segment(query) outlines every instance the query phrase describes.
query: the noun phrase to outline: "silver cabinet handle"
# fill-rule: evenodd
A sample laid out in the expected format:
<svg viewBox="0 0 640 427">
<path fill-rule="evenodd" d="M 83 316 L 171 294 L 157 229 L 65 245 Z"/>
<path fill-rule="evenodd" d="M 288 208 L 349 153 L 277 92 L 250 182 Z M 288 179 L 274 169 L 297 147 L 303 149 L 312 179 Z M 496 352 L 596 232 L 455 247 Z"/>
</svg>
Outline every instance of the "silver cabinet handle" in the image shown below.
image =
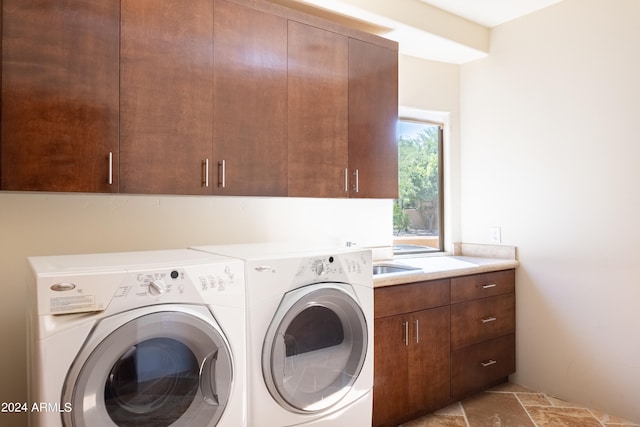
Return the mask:
<svg viewBox="0 0 640 427">
<path fill-rule="evenodd" d="M 403 322 L 404 330 L 404 338 L 405 346 L 408 346 L 409 344 L 409 339 L 408 337 L 409 333 L 408 329 L 409 327 L 409 323 L 410 322 L 407 321 Z"/>
<path fill-rule="evenodd" d="M 108 184 L 111 185 L 113 184 L 113 153 L 111 152 L 109 152 L 108 157 Z"/>
<path fill-rule="evenodd" d="M 494 283 L 490 284 L 486 284 L 482 286 L 483 289 L 487 289 L 492 288 L 498 286 Z"/>
<path fill-rule="evenodd" d="M 226 187 L 226 162 L 227 161 L 223 160 L 218 163 L 219 167 L 220 175 L 220 180 L 218 185 L 221 189 Z"/>
<path fill-rule="evenodd" d="M 355 177 L 355 192 L 358 193 L 359 191 L 359 171 L 357 168 L 354 173 Z"/>
<path fill-rule="evenodd" d="M 344 171 L 344 191 L 347 192 L 348 192 L 349 187 L 348 186 L 348 168 L 345 168 Z"/>
<path fill-rule="evenodd" d="M 204 169 L 204 175 L 203 184 L 205 187 L 209 187 L 209 160 L 208 158 L 203 161 Z"/>
<path fill-rule="evenodd" d="M 497 318 L 492 316 L 490 317 L 482 318 L 481 321 L 484 324 L 496 321 L 497 319 Z"/>
<path fill-rule="evenodd" d="M 419 321 L 417 318 L 415 321 L 414 319 L 415 329 L 415 340 L 416 344 L 419 343 Z"/>
<path fill-rule="evenodd" d="M 483 367 L 487 367 L 495 364 L 498 362 L 495 360 L 491 359 L 486 361 L 480 362 L 482 366 Z"/>
</svg>

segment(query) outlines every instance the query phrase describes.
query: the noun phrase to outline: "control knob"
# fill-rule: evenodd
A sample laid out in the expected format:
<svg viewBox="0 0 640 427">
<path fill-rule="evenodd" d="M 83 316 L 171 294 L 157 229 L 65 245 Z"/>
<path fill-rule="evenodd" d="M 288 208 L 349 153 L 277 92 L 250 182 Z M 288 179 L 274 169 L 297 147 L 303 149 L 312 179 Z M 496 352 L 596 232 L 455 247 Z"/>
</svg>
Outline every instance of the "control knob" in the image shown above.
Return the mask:
<svg viewBox="0 0 640 427">
<path fill-rule="evenodd" d="M 166 291 L 166 284 L 161 280 L 152 280 L 149 282 L 148 289 L 149 293 L 154 296 L 162 296 Z"/>
<path fill-rule="evenodd" d="M 324 265 L 322 261 L 317 261 L 312 265 L 312 269 L 315 273 L 315 274 L 319 276 L 323 274 L 324 272 Z"/>
</svg>

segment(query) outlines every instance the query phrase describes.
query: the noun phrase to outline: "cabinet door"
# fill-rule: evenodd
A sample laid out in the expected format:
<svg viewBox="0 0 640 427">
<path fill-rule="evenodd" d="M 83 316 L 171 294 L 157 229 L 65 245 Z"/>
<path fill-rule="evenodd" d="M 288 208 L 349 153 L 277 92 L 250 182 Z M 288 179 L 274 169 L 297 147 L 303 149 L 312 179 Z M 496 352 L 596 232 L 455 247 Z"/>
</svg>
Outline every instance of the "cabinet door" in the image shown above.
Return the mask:
<svg viewBox="0 0 640 427">
<path fill-rule="evenodd" d="M 374 326 L 375 335 L 374 344 L 374 376 L 373 399 L 373 426 L 389 425 L 409 412 L 409 390 L 407 386 L 408 362 L 408 325 L 403 314 L 389 317 L 375 319 Z"/>
<path fill-rule="evenodd" d="M 213 6 L 211 0 L 167 0 L 160 2 L 153 0 L 121 0 L 121 112 L 120 135 L 121 165 L 121 191 L 131 193 L 206 194 L 206 161 L 212 157 L 213 80 L 212 75 L 213 60 L 212 53 Z"/>
<path fill-rule="evenodd" d="M 410 412 L 427 412 L 442 406 L 449 400 L 450 394 L 450 311 L 449 306 L 415 312 L 411 317 L 411 332 L 410 341 L 408 385 L 410 404 Z"/>
<path fill-rule="evenodd" d="M 4 0 L 2 4 L 3 33 L 2 64 L 2 88 L 1 115 L 2 131 L 0 147 L 0 188 L 7 190 L 31 190 L 97 192 L 118 192 L 118 179 L 116 172 L 118 161 L 118 99 L 119 17 L 119 1 L 113 0 L 90 2 L 79 0 L 58 1 Z"/>
<path fill-rule="evenodd" d="M 374 366 L 373 426 L 393 425 L 440 407 L 448 402 L 450 397 L 450 340 L 449 336 L 450 316 L 449 305 L 422 311 L 375 319 Z"/>
<path fill-rule="evenodd" d="M 396 126 L 398 115 L 398 52 L 350 38 L 349 47 L 349 166 L 351 182 L 350 197 L 389 198 L 398 198 L 398 160 L 396 134 Z"/>
<path fill-rule="evenodd" d="M 214 152 L 216 175 L 214 192 L 218 194 L 287 196 L 287 19 L 247 7 L 221 0 L 216 0 L 215 5 L 214 36 Z"/>
<path fill-rule="evenodd" d="M 288 55 L 288 121 L 289 195 L 303 197 L 348 197 L 348 144 L 348 38 L 338 34 L 289 20 Z"/>
</svg>

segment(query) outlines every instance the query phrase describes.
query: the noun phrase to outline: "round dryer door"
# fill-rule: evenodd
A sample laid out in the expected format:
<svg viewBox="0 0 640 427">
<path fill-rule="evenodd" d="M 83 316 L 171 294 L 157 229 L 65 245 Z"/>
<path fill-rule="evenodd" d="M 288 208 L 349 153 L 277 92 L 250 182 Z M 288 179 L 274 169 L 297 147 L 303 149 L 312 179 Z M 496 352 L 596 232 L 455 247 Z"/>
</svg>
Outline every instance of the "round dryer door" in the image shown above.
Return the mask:
<svg viewBox="0 0 640 427">
<path fill-rule="evenodd" d="M 103 319 L 97 325 L 69 372 L 63 393 L 63 402 L 71 402 L 73 411 L 63 414 L 65 425 L 94 427 L 99 426 L 215 426 L 222 415 L 231 392 L 233 367 L 231 352 L 227 341 L 209 311 L 203 307 L 186 307 L 178 309 L 168 306 L 157 306 L 152 313 L 141 309 Z"/>
<path fill-rule="evenodd" d="M 367 324 L 362 310 L 357 301 L 350 285 L 334 283 L 324 283 L 304 287 L 285 294 L 268 330 L 264 343 L 262 361 L 265 381 L 272 396 L 284 407 L 294 412 L 307 413 L 322 411 L 332 406 L 345 396 L 358 377 L 365 360 L 367 349 Z"/>
</svg>

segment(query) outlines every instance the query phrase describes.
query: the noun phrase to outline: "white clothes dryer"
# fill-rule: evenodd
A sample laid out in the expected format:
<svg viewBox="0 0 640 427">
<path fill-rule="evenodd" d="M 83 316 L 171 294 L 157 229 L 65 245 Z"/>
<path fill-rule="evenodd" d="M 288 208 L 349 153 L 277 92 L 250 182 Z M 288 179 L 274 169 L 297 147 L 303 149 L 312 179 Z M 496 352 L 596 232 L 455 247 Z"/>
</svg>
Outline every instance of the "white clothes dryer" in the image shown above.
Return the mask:
<svg viewBox="0 0 640 427">
<path fill-rule="evenodd" d="M 372 420 L 373 354 L 373 286 L 371 252 L 367 250 L 339 249 L 302 252 L 298 247 L 293 253 L 288 246 L 266 244 L 258 245 L 213 246 L 192 248 L 244 259 L 247 300 L 248 423 L 253 427 L 284 427 L 293 426 L 318 427 L 331 426 L 370 427 Z"/>
<path fill-rule="evenodd" d="M 245 294 L 243 262 L 234 259 L 184 249 L 178 250 L 42 257 L 28 258 L 31 269 L 28 352 L 29 368 L 30 425 L 51 427 L 68 426 L 176 426 L 207 426 L 230 427 L 246 426 L 246 399 Z"/>
</svg>

